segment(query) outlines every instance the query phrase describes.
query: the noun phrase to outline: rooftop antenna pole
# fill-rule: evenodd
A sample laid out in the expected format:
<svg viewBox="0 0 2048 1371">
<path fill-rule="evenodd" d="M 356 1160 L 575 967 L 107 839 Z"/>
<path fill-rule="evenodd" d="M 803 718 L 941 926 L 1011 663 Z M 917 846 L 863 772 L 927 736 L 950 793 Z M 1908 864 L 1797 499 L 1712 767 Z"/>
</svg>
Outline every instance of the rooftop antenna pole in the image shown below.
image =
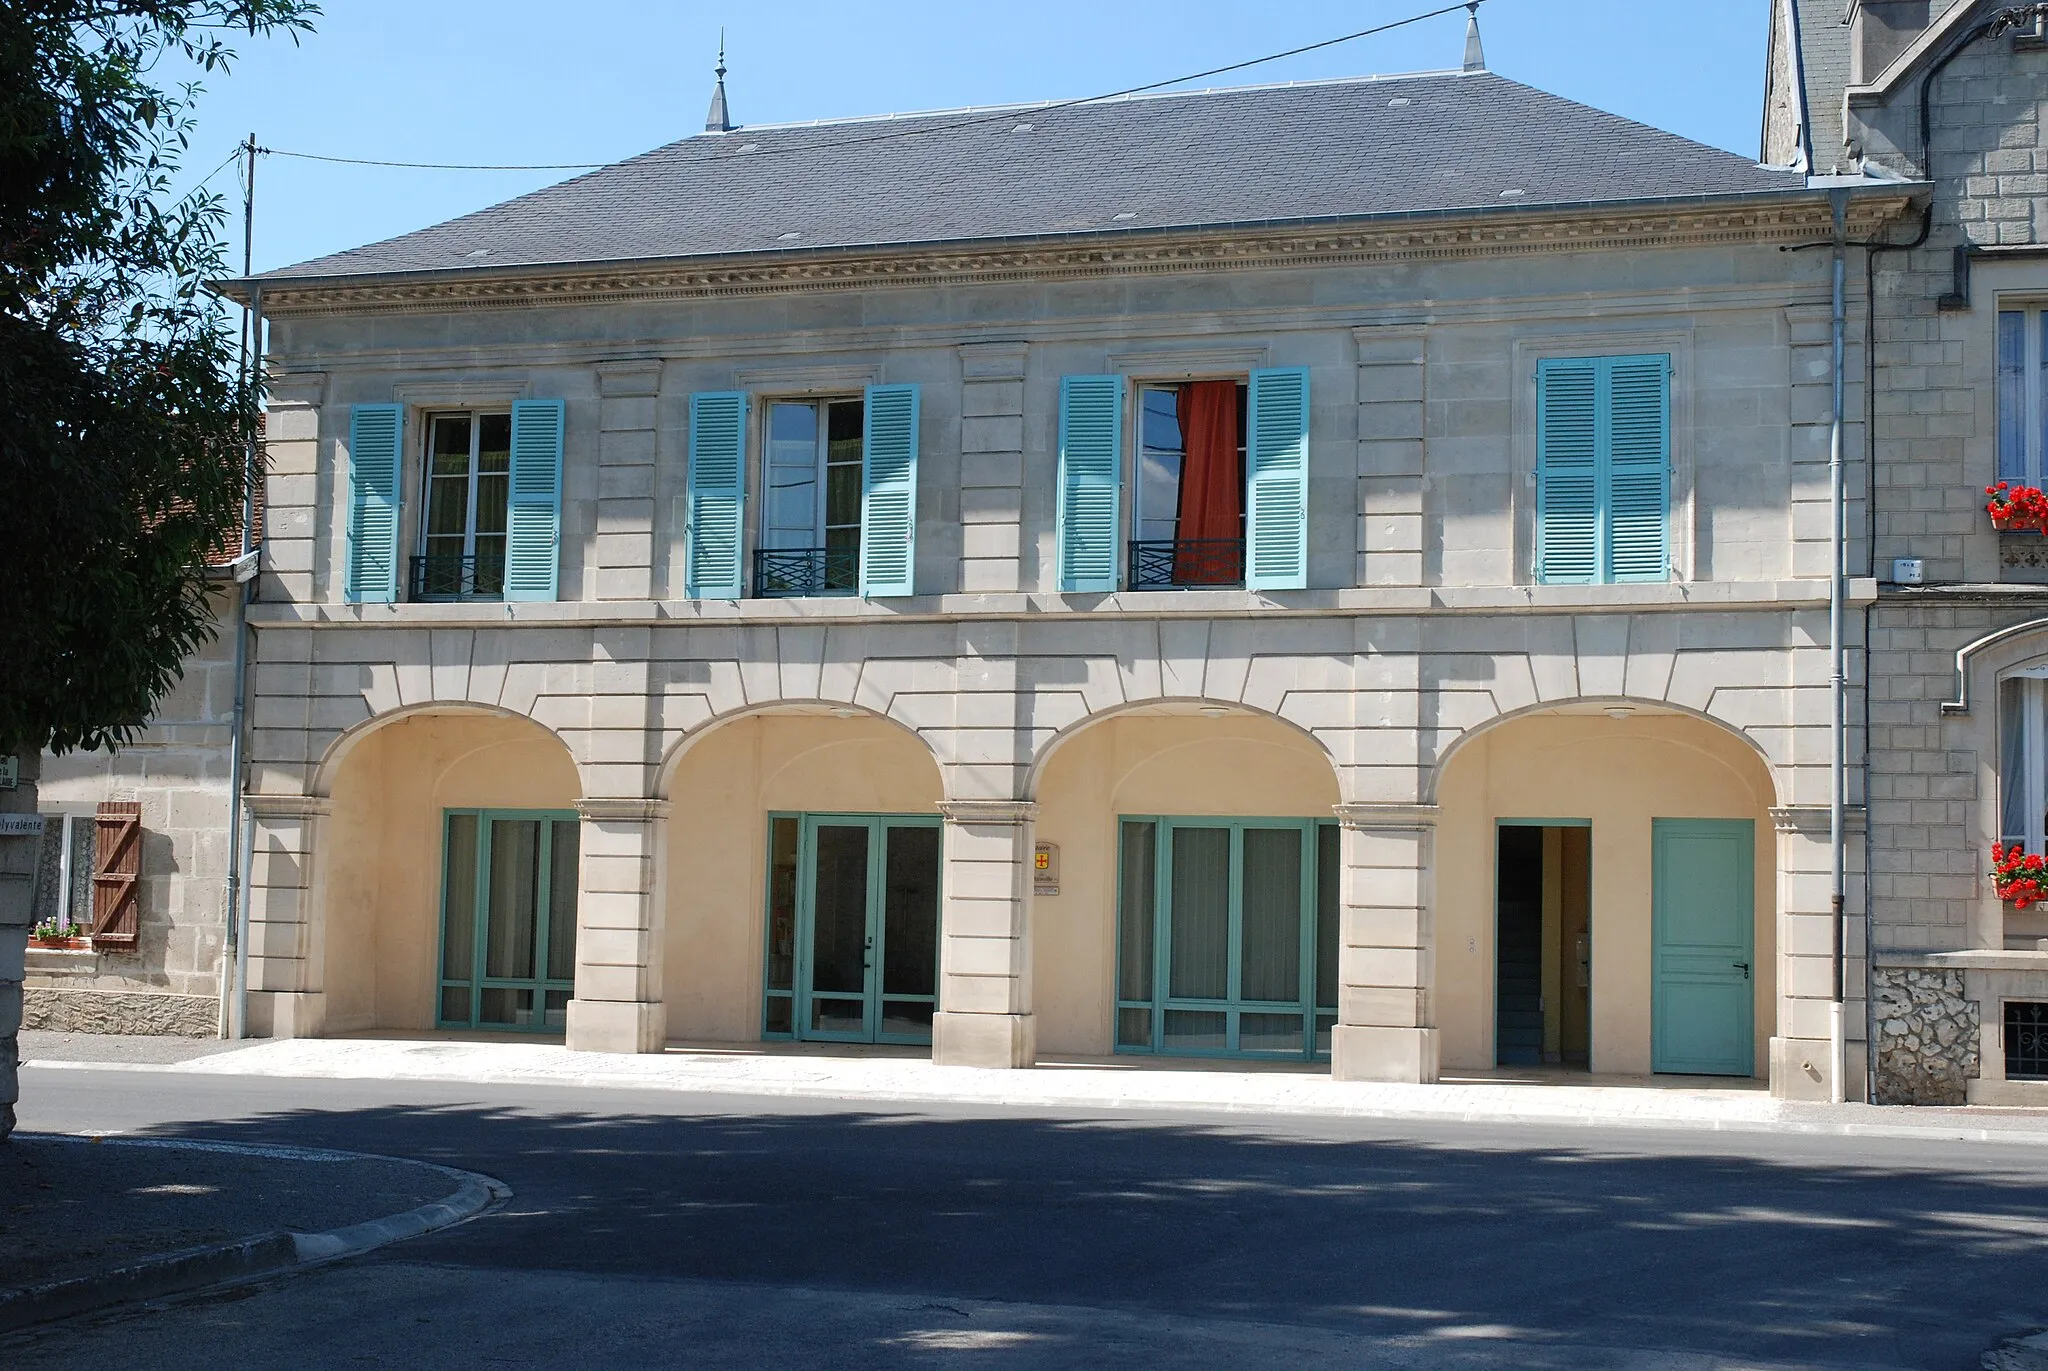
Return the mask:
<svg viewBox="0 0 2048 1371">
<path fill-rule="evenodd" d="M 248 948 L 243 783 L 249 645 L 248 606 L 253 599 L 255 582 L 251 555 L 256 546 L 255 516 L 257 483 L 261 478 L 260 450 L 254 412 L 262 362 L 261 287 L 253 282 L 253 209 L 257 143 L 252 130 L 245 145 L 244 190 L 244 280 L 249 283 L 243 333 L 241 388 L 243 400 L 250 410 L 244 453 L 244 488 L 239 555 L 236 560 L 234 701 L 232 710 L 229 767 L 230 798 L 228 866 L 226 880 L 227 910 L 227 943 L 222 990 L 227 1012 L 223 1014 L 222 1037 L 237 1039 L 247 1037 Z"/>
</svg>

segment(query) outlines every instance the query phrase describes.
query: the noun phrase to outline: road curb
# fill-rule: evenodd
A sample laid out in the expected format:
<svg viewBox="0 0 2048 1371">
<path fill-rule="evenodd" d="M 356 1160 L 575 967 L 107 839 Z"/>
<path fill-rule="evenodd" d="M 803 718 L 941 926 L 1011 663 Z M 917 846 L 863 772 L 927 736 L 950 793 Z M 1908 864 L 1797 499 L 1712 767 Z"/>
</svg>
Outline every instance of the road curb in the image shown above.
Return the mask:
<svg viewBox="0 0 2048 1371">
<path fill-rule="evenodd" d="M 406 1163 L 441 1172 L 458 1182 L 458 1188 L 442 1199 L 396 1214 L 318 1233 L 275 1231 L 223 1243 L 160 1254 L 100 1273 L 0 1293 L 0 1333 L 11 1333 L 43 1323 L 144 1300 L 166 1297 L 347 1258 L 469 1220 L 511 1197 L 511 1189 L 494 1178 L 430 1162 L 328 1149 L 248 1145 L 212 1140 L 135 1139 L 94 1135 L 16 1133 L 16 1137 L 318 1160 L 363 1160 Z"/>
</svg>

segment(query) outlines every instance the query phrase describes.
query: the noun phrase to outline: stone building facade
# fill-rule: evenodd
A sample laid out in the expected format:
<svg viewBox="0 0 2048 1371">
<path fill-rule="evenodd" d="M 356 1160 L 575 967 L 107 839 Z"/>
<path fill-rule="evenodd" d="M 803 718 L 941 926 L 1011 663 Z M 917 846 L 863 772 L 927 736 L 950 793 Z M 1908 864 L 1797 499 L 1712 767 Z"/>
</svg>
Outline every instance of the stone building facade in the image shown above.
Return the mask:
<svg viewBox="0 0 2048 1371">
<path fill-rule="evenodd" d="M 1936 0 L 1842 5 L 1827 0 L 1775 5 L 1772 80 L 1791 112 L 1767 120 L 1765 158 L 1793 161 L 1803 131 L 1815 168 L 1924 182 L 1915 218 L 1851 250 L 1851 274 L 1870 281 L 1871 569 L 1880 586 L 1869 610 L 1869 804 L 1878 1100 L 1892 1102 L 2037 1101 L 2048 1097 L 2030 1023 L 2048 997 L 2048 917 L 2001 903 L 1989 877 L 1991 844 L 2004 839 L 2041 851 L 2039 678 L 2048 668 L 2048 565 L 2039 533 L 1995 531 L 1986 512 L 1986 489 L 2000 479 L 2040 487 L 2040 302 L 2048 299 L 2048 144 L 2042 135 L 2048 61 L 2041 7 Z"/>
<path fill-rule="evenodd" d="M 251 683 L 251 1024 L 262 1034 L 490 1026 L 560 1032 L 577 1049 L 654 1051 L 668 1041 L 930 1041 L 936 1061 L 1001 1067 L 1122 1051 L 1325 1059 L 1339 1078 L 1419 1081 L 1518 1061 L 1768 1077 L 1780 1095 L 1826 1097 L 1829 1081 L 1828 423 L 1831 386 L 1827 254 L 1780 250 L 1828 235 L 1830 198 L 1796 173 L 1769 171 L 1472 71 L 1288 92 L 1222 92 L 1061 116 L 1004 115 L 1004 138 L 882 166 L 815 129 L 740 129 L 678 143 L 609 183 L 624 196 L 679 157 L 751 218 L 773 204 L 743 159 L 787 151 L 776 176 L 886 185 L 911 218 L 826 226 L 774 204 L 791 228 L 759 243 L 712 205 L 687 228 L 611 205 L 604 246 L 578 239 L 577 185 L 261 281 L 271 331 L 268 517 Z M 1139 165 L 1158 130 L 1301 123 L 1300 100 L 1377 152 L 1435 145 L 1409 118 L 1502 119 L 1500 137 L 1447 151 L 1480 185 L 1407 204 L 1372 200 L 1397 179 L 1340 140 L 1300 153 L 1301 184 L 1264 187 L 1267 222 L 1208 204 L 1138 230 L 1106 143 Z M 1223 570 L 1182 533 L 1148 564 L 1145 518 L 1186 528 L 1200 384 L 1242 424 L 1243 532 Z M 1569 395 L 1582 392 L 1600 456 L 1598 564 L 1567 572 Z M 1028 137 L 1039 187 L 1075 159 L 1093 219 L 1038 189 L 970 234 L 948 186 L 996 186 Z M 1872 179 L 1849 197 L 1854 237 L 1911 232 L 1911 188 Z M 831 484 L 858 468 L 858 581 L 835 582 Z M 1632 432 L 1654 449 L 1654 509 L 1605 484 Z M 779 542 L 788 489 L 819 490 L 817 549 Z M 1598 137 L 1642 183 L 1587 186 L 1573 148 Z M 1860 468 L 1850 504 L 1854 564 L 1870 562 Z M 1851 943 L 1851 1025 L 1864 1022 L 1862 945 Z M 1171 468 L 1181 503 L 1162 517 L 1149 484 Z M 1878 591 L 1862 576 L 1848 586 L 1857 632 Z M 1846 1093 L 1863 1093 L 1859 1029 Z"/>
</svg>

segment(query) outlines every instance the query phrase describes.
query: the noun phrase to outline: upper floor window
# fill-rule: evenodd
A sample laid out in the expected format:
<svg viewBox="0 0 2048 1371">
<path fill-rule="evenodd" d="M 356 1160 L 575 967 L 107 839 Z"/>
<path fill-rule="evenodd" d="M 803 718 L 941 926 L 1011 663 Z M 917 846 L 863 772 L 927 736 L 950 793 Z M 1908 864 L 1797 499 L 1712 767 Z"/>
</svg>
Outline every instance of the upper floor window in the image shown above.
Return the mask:
<svg viewBox="0 0 2048 1371">
<path fill-rule="evenodd" d="M 462 597 L 499 598 L 504 593 L 511 464 L 511 417 L 509 413 L 455 413 L 430 416 L 420 549 L 413 561 L 410 595 L 416 601 Z"/>
<path fill-rule="evenodd" d="M 1998 478 L 2014 483 L 2041 486 L 2048 470 L 2048 404 L 2044 404 L 2044 368 L 2048 368 L 2048 310 L 2033 308 L 2001 310 L 1998 315 Z"/>
<path fill-rule="evenodd" d="M 863 455 L 864 402 L 860 398 L 811 401 L 774 401 L 767 408 L 761 528 L 755 558 L 755 593 L 762 596 L 854 594 L 859 585 Z"/>
<path fill-rule="evenodd" d="M 690 397 L 683 592 L 692 599 L 738 599 L 745 591 L 745 551 L 749 481 L 765 484 L 753 558 L 754 594 L 768 596 L 858 593 L 865 597 L 911 596 L 915 589 L 919 388 L 913 384 L 869 385 L 858 398 L 768 402 L 760 425 L 761 455 L 757 479 L 749 472 L 750 396 L 742 391 L 699 392 Z"/>
<path fill-rule="evenodd" d="M 1232 380 L 1207 380 L 1175 385 L 1140 386 L 1130 558 L 1125 585 L 1135 590 L 1181 586 L 1236 586 L 1244 583 L 1246 384 Z"/>
<path fill-rule="evenodd" d="M 2048 681 L 2031 675 L 2005 679 L 2000 684 L 1999 738 L 2000 842 L 2037 854 L 2044 854 L 2044 816 L 2048 816 L 2048 726 Z"/>
<path fill-rule="evenodd" d="M 1669 579 L 1670 356 L 1656 355 L 1547 359 L 1538 364 L 1536 579 L 1549 585 L 1663 581 Z"/>
</svg>

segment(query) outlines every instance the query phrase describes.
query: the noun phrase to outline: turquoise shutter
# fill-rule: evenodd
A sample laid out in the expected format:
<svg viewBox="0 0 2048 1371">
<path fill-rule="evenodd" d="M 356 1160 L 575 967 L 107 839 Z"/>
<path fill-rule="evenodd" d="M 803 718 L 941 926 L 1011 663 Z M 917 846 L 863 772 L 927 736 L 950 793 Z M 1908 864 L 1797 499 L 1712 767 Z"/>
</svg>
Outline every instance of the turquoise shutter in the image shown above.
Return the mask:
<svg viewBox="0 0 2048 1371">
<path fill-rule="evenodd" d="M 1537 578 L 1546 584 L 1588 584 L 1599 580 L 1603 563 L 1600 520 L 1600 359 L 1555 359 L 1538 363 L 1537 457 Z"/>
<path fill-rule="evenodd" d="M 349 444 L 349 507 L 347 529 L 345 596 L 349 602 L 391 602 L 397 600 L 399 575 L 398 541 L 403 407 L 395 404 L 365 404 L 352 407 Z"/>
<path fill-rule="evenodd" d="M 1610 580 L 1617 582 L 1662 582 L 1669 577 L 1669 395 L 1670 357 L 1660 354 L 1603 359 L 1607 385 L 1607 536 Z"/>
<path fill-rule="evenodd" d="M 1247 525 L 1246 586 L 1254 590 L 1299 589 L 1306 587 L 1309 405 L 1309 376 L 1306 368 L 1276 368 L 1251 372 L 1247 448 Z"/>
<path fill-rule="evenodd" d="M 521 400 L 512 405 L 504 599 L 508 601 L 551 601 L 558 597 L 562 473 L 565 408 L 561 400 Z"/>
<path fill-rule="evenodd" d="M 1119 519 L 1124 378 L 1114 375 L 1064 376 L 1060 387 L 1057 540 L 1059 589 L 1064 592 L 1112 592 L 1117 588 Z"/>
<path fill-rule="evenodd" d="M 696 599 L 739 599 L 742 594 L 742 564 L 745 445 L 748 398 L 744 392 L 703 392 L 691 396 L 685 542 L 685 597 Z"/>
<path fill-rule="evenodd" d="M 914 593 L 919 391 L 916 385 L 876 385 L 865 388 L 862 513 L 859 589 L 862 596 L 907 596 Z"/>
</svg>

